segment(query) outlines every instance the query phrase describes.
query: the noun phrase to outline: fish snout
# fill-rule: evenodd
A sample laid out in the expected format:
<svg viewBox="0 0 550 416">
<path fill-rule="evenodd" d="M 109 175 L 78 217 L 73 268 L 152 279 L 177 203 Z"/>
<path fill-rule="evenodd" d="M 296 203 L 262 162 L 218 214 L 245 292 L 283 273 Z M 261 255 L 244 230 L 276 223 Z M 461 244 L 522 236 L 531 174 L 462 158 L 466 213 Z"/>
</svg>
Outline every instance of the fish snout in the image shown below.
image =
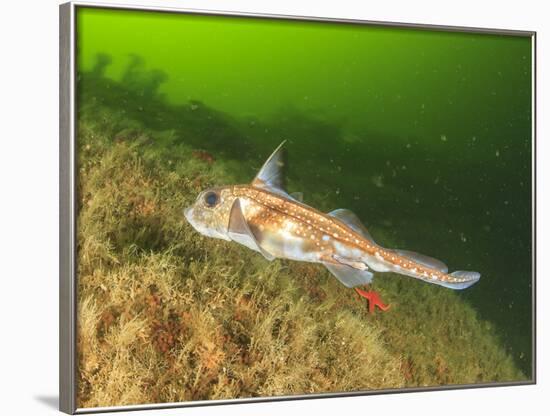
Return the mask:
<svg viewBox="0 0 550 416">
<path fill-rule="evenodd" d="M 186 207 L 188 208 L 184 208 L 183 213 L 185 218 L 190 222 L 192 217 L 193 209 L 192 207 Z"/>
</svg>

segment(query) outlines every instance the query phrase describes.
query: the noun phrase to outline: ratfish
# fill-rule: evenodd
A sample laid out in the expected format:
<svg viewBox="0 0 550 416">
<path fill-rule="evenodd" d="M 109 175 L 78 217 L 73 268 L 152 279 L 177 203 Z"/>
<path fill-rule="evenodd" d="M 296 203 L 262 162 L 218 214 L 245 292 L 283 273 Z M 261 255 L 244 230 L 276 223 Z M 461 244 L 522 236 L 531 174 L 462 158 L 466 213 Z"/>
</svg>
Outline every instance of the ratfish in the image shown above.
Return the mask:
<svg viewBox="0 0 550 416">
<path fill-rule="evenodd" d="M 327 214 L 303 203 L 301 193 L 288 194 L 284 187 L 284 174 L 283 142 L 271 155 L 250 184 L 216 187 L 202 191 L 193 205 L 184 210 L 184 216 L 196 231 L 206 236 L 239 243 L 261 254 L 269 261 L 280 258 L 306 262 L 321 263 L 346 287 L 355 289 L 357 293 L 373 302 L 383 310 L 387 309 L 374 292 L 364 292 L 356 287 L 371 284 L 375 273 L 392 272 L 453 289 L 465 289 L 480 280 L 480 273 L 472 271 L 457 271 L 450 273 L 444 263 L 428 256 L 405 250 L 384 248 L 375 242 L 367 229 L 353 212 L 347 209 L 337 209 Z"/>
</svg>

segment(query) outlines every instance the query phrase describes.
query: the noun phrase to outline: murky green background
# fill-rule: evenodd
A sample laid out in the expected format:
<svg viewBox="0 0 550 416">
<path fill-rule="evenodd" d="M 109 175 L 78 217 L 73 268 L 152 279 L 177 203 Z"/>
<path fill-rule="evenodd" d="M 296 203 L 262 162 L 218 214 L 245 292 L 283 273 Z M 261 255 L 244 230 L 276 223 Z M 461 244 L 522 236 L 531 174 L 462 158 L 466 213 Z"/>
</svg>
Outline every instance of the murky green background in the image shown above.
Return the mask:
<svg viewBox="0 0 550 416">
<path fill-rule="evenodd" d="M 287 139 L 290 191 L 304 191 L 305 201 L 323 209 L 350 208 L 370 227 L 374 238 L 393 242 L 400 248 L 413 250 L 444 260 L 451 270 L 476 270 L 482 274 L 481 282 L 459 294 L 476 307 L 481 317 L 497 325 L 503 341 L 526 375 L 531 373 L 531 280 L 532 276 L 531 205 L 531 39 L 527 37 L 449 32 L 361 25 L 80 8 L 77 19 L 79 92 L 125 111 L 151 129 L 171 130 L 193 145 L 221 158 L 242 161 L 242 181 L 249 181 L 275 146 Z"/>
</svg>

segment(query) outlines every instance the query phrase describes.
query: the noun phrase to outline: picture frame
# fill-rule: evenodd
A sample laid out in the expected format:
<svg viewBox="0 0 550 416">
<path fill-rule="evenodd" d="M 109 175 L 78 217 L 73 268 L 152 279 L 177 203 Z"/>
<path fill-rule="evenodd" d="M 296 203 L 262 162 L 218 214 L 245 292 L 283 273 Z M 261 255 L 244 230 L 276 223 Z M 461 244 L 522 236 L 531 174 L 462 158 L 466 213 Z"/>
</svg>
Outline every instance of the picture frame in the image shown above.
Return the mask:
<svg viewBox="0 0 550 416">
<path fill-rule="evenodd" d="M 344 397 L 358 395 L 437 390 L 446 389 L 532 384 L 536 382 L 535 320 L 536 316 L 535 300 L 536 286 L 535 206 L 534 202 L 536 179 L 534 174 L 535 170 L 536 140 L 535 130 L 536 32 L 489 29 L 422 25 L 401 23 L 391 23 L 295 16 L 285 16 L 192 10 L 171 8 L 122 6 L 81 2 L 71 2 L 60 5 L 60 282 L 60 410 L 70 414 L 122 410 L 137 410 L 220 404 L 330 397 Z M 77 124 L 78 88 L 77 59 L 78 41 L 77 14 L 84 9 L 126 11 L 147 13 L 160 12 L 175 16 L 202 16 L 226 18 L 252 18 L 267 21 L 338 24 L 386 28 L 403 28 L 450 33 L 469 33 L 529 38 L 531 42 L 531 88 L 530 92 L 531 100 L 530 174 L 531 210 L 530 245 L 531 275 L 531 331 L 532 337 L 530 355 L 530 377 L 520 380 L 452 385 L 424 386 L 335 392 L 322 392 L 268 396 L 244 397 L 224 399 L 177 402 L 148 403 L 114 406 L 80 407 L 77 400 L 78 388 L 78 352 L 77 348 L 78 328 L 78 232 L 77 228 L 79 199 L 78 188 L 78 133 Z M 446 142 L 447 138 L 443 134 L 439 140 Z M 381 183 L 374 178 L 374 186 Z"/>
</svg>

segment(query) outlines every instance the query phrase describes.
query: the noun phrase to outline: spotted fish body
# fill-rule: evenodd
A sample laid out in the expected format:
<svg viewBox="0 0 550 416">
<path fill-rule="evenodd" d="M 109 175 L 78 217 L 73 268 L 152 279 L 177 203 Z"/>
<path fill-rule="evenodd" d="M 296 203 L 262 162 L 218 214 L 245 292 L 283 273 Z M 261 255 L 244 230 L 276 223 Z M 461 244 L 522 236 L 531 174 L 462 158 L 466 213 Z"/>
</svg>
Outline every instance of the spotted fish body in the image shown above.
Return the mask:
<svg viewBox="0 0 550 416">
<path fill-rule="evenodd" d="M 370 283 L 374 272 L 393 272 L 455 289 L 466 288 L 479 280 L 480 275 L 476 272 L 456 272 L 449 274 L 443 262 L 413 252 L 383 248 L 375 242 L 357 217 L 349 210 L 341 209 L 325 214 L 301 202 L 299 196 L 287 194 L 283 186 L 282 169 L 284 165 L 282 157 L 281 144 L 264 165 L 251 185 L 237 185 L 203 191 L 193 206 L 185 210 L 186 219 L 201 233 L 208 236 L 237 242 L 263 254 L 266 259 L 283 258 L 300 261 L 321 263 L 348 288 Z"/>
</svg>

